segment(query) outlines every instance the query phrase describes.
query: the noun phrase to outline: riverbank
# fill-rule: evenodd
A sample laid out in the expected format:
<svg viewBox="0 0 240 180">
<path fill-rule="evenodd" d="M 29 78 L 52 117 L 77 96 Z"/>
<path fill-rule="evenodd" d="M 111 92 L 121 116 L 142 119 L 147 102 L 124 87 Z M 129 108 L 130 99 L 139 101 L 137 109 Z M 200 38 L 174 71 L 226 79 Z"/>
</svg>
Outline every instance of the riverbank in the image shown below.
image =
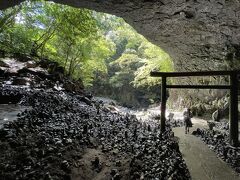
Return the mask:
<svg viewBox="0 0 240 180">
<path fill-rule="evenodd" d="M 139 122 L 134 116 L 128 115 L 123 115 L 101 108 L 99 114 L 93 102 L 89 98 L 87 102 L 85 96 L 69 92 L 58 91 L 53 89 L 26 89 L 8 86 L 2 86 L 0 89 L 0 95 L 4 96 L 13 94 L 22 97 L 19 104 L 32 107 L 18 115 L 18 120 L 6 122 L 0 132 L 0 176 L 4 179 L 94 179 L 137 179 L 141 178 L 150 179 L 154 178 L 165 179 L 178 177 L 178 179 L 190 179 L 190 176 L 177 144 L 169 126 L 165 133 L 161 133 L 158 124 L 151 122 L 151 124 Z"/>
</svg>

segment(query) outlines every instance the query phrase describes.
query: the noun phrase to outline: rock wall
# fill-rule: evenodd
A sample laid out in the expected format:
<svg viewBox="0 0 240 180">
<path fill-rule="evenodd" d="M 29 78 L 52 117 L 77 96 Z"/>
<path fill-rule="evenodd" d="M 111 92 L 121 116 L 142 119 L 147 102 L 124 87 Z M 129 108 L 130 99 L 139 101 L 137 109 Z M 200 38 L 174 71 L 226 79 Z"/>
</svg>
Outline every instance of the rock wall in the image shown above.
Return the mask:
<svg viewBox="0 0 240 180">
<path fill-rule="evenodd" d="M 53 0 L 57 3 L 67 4 L 76 7 L 82 7 L 112 14 L 122 17 L 140 33 L 152 42 L 158 45 L 171 55 L 170 56 L 174 59 L 175 69 L 179 71 L 206 70 L 234 69 L 238 68 L 238 60 L 240 60 L 240 4 L 239 0 L 177 0 L 175 1 L 165 0 L 82 0 Z M 22 0 L 15 0 L 10 1 L 1 1 L 0 4 L 1 9 L 20 3 Z"/>
</svg>

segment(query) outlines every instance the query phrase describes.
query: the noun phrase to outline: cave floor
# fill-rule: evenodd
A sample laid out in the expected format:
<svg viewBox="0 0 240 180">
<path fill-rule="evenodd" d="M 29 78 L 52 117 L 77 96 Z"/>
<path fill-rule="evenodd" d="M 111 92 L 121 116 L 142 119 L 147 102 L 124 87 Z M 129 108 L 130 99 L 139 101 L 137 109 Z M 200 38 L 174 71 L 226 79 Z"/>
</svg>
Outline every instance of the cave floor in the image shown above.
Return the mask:
<svg viewBox="0 0 240 180">
<path fill-rule="evenodd" d="M 192 131 L 196 130 L 197 128 L 201 128 L 205 126 L 206 126 L 206 121 L 205 121 L 198 119 L 193 118 L 192 120 L 194 125 L 195 126 L 190 129 L 190 134 L 185 134 L 184 129 L 184 127 L 180 127 L 176 128 L 173 129 L 174 133 L 177 138 L 179 142 L 179 144 L 180 150 L 187 165 L 191 174 L 193 180 L 240 180 L 240 178 L 229 165 L 219 158 L 217 156 L 214 151 L 210 150 L 206 144 L 197 137 L 191 135 Z"/>
</svg>

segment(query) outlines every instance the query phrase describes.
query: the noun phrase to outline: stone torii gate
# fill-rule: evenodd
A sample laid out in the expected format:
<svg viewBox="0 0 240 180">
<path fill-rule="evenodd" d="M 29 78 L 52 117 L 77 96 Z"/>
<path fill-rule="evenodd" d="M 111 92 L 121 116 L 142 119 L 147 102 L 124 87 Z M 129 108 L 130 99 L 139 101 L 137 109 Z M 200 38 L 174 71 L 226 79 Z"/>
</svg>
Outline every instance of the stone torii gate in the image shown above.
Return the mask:
<svg viewBox="0 0 240 180">
<path fill-rule="evenodd" d="M 165 123 L 166 119 L 165 115 L 166 109 L 166 89 L 169 88 L 193 89 L 229 89 L 230 91 L 230 105 L 229 109 L 230 119 L 230 141 L 229 143 L 233 146 L 237 146 L 239 145 L 238 136 L 239 131 L 238 126 L 238 75 L 240 74 L 240 70 L 236 71 L 214 71 L 192 72 L 159 72 L 153 71 L 149 74 L 153 77 L 161 77 L 162 79 L 161 94 L 161 131 L 164 132 L 165 130 Z M 228 85 L 167 85 L 167 78 L 170 77 L 189 77 L 192 76 L 229 76 L 230 78 L 230 84 Z"/>
</svg>

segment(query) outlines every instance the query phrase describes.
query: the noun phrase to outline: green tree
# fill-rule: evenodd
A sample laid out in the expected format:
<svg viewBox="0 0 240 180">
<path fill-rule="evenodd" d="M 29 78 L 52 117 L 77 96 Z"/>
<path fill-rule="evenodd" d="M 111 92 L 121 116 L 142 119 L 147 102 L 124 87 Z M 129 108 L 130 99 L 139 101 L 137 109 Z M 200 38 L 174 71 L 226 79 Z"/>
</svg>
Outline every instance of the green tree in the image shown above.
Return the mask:
<svg viewBox="0 0 240 180">
<path fill-rule="evenodd" d="M 102 21 L 100 17 L 98 17 L 101 21 L 109 25 L 105 25 L 105 33 L 108 38 L 115 44 L 116 49 L 115 53 L 111 57 L 106 60 L 108 71 L 108 75 L 98 74 L 99 78 L 94 81 L 94 89 L 98 89 L 98 91 L 102 93 L 98 95 L 109 95 L 124 104 L 127 105 L 131 104 L 135 106 L 146 104 L 147 105 L 151 102 L 155 102 L 157 98 L 156 98 L 159 91 L 160 78 L 150 78 L 150 71 L 154 69 L 162 71 L 173 71 L 173 66 L 172 62 L 170 58 L 163 50 L 147 41 L 144 37 L 138 34 L 132 27 L 127 24 L 121 19 L 114 16 L 105 15 Z"/>
<path fill-rule="evenodd" d="M 81 78 L 85 86 L 92 86 L 96 89 L 102 88 L 99 90 L 113 95 L 122 94 L 127 97 L 122 97 L 126 103 L 133 100 L 136 104 L 144 98 L 148 100 L 154 98 L 155 89 L 161 81 L 157 78 L 150 78 L 150 71 L 153 69 L 163 71 L 169 71 L 173 70 L 173 66 L 170 57 L 158 47 L 148 42 L 144 37 L 140 35 L 129 25 L 122 19 L 115 16 L 95 12 L 85 9 L 79 9 L 46 1 L 26 1 L 20 5 L 0 12 L 0 48 L 8 52 L 17 52 L 37 56 L 40 58 L 47 58 L 57 62 L 65 68 L 65 74 L 70 77 L 77 80 Z"/>
<path fill-rule="evenodd" d="M 75 79 L 82 78 L 86 85 L 91 85 L 91 82 L 94 77 L 94 72 L 97 71 L 105 72 L 107 71 L 104 60 L 114 52 L 114 44 L 105 37 L 103 33 L 103 29 L 97 19 L 96 13 L 86 9 L 79 9 L 44 1 L 27 1 L 18 6 L 0 12 L 0 48 L 8 52 L 16 52 L 38 56 L 42 58 L 46 57 L 58 62 L 65 67 L 66 75 Z"/>
<path fill-rule="evenodd" d="M 143 65 L 143 66 L 138 69 L 135 73 L 135 77 L 133 83 L 135 87 L 146 86 L 146 87 L 159 85 L 161 83 L 161 79 L 159 78 L 153 78 L 150 76 L 150 72 L 154 70 L 157 71 L 166 72 L 173 71 L 173 64 L 168 54 L 166 53 L 158 47 L 152 44 L 145 41 L 144 41 L 140 47 L 139 48 L 140 51 L 142 51 L 143 61 L 142 59 Z"/>
</svg>

